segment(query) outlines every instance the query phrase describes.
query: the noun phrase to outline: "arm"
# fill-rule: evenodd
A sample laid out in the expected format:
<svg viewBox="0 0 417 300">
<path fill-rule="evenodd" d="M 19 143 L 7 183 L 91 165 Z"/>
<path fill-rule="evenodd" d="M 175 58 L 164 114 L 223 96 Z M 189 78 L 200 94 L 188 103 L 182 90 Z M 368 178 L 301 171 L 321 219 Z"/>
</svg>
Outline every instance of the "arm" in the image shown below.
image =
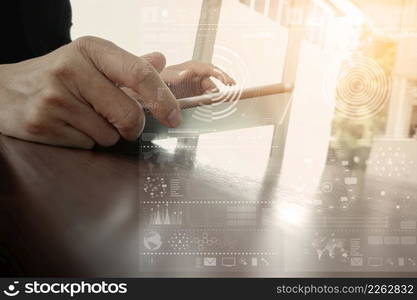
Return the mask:
<svg viewBox="0 0 417 300">
<path fill-rule="evenodd" d="M 135 56 L 121 49 L 112 43 L 102 39 L 91 37 L 83 37 L 44 56 L 15 64 L 0 65 L 0 133 L 26 140 L 55 145 L 83 148 L 92 148 L 95 143 L 104 146 L 113 145 L 122 137 L 128 140 L 135 140 L 142 132 L 145 122 L 143 107 L 144 104 L 159 122 L 168 127 L 177 127 L 181 121 L 181 116 L 177 101 L 159 74 L 165 66 L 165 59 L 161 54 L 155 53 L 140 57 Z M 127 87 L 141 97 L 141 103 L 124 94 L 120 87 Z"/>
</svg>

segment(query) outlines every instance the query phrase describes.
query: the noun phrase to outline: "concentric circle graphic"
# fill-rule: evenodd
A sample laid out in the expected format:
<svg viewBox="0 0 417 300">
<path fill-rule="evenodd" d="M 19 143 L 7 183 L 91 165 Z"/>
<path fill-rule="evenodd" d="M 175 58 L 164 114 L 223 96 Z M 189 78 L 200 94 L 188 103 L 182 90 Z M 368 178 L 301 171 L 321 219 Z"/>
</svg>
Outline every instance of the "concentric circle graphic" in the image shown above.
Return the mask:
<svg viewBox="0 0 417 300">
<path fill-rule="evenodd" d="M 195 119 L 204 122 L 211 122 L 217 120 L 226 118 L 237 111 L 236 105 L 242 93 L 244 86 L 248 80 L 249 74 L 248 67 L 237 53 L 226 47 L 219 45 L 215 45 L 214 47 L 213 60 L 212 58 L 213 64 L 220 68 L 233 78 L 236 82 L 236 86 L 225 86 L 221 87 L 217 97 L 212 100 L 214 100 L 212 104 L 196 108 L 192 116 Z M 228 105 L 221 105 L 226 103 Z"/>
<path fill-rule="evenodd" d="M 372 59 L 361 55 L 355 55 L 351 58 L 343 62 L 336 81 L 336 112 L 343 117 L 351 119 L 360 120 L 370 118 L 379 113 L 386 106 L 390 91 L 390 81 L 387 77 L 384 71 L 379 64 Z"/>
</svg>

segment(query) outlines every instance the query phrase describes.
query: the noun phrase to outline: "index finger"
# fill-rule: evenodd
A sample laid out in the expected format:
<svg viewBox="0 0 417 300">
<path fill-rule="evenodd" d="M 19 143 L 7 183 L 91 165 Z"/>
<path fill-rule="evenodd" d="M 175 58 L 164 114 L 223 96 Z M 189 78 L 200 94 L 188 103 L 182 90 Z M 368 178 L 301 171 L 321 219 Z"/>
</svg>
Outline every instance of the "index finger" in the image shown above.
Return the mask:
<svg viewBox="0 0 417 300">
<path fill-rule="evenodd" d="M 193 66 L 194 68 L 194 72 L 199 75 L 202 76 L 212 76 L 221 81 L 223 84 L 228 85 L 234 85 L 236 84 L 235 80 L 224 71 L 218 67 L 212 64 L 198 63 Z"/>
<path fill-rule="evenodd" d="M 161 59 L 165 65 L 165 58 L 159 53 L 160 59 L 154 57 L 151 61 L 148 57 L 138 57 L 122 49 L 110 42 L 99 38 L 91 37 L 77 39 L 79 48 L 84 55 L 91 60 L 95 67 L 114 83 L 123 86 L 129 87 L 140 95 L 145 106 L 159 122 L 168 127 L 176 127 L 181 123 L 182 119 L 178 103 L 170 90 L 164 82 L 155 68 L 156 64 L 160 64 Z"/>
</svg>

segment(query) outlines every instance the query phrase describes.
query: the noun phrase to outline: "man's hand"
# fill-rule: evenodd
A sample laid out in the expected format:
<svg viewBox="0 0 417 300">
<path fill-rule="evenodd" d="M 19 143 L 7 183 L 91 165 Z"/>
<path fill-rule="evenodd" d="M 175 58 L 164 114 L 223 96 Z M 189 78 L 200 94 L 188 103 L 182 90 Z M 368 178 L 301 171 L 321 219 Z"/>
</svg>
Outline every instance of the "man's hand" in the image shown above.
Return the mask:
<svg viewBox="0 0 417 300">
<path fill-rule="evenodd" d="M 214 77 L 226 85 L 234 85 L 235 81 L 226 73 L 214 65 L 195 61 L 188 61 L 181 64 L 170 66 L 165 69 L 161 72 L 161 76 L 166 83 L 167 83 L 171 90 L 178 99 L 187 97 L 196 96 L 206 93 L 211 93 L 217 91 L 217 87 L 210 77 Z"/>
<path fill-rule="evenodd" d="M 177 127 L 181 122 L 181 114 L 175 97 L 159 75 L 165 65 L 165 58 L 159 52 L 140 57 L 135 56 L 123 50 L 112 43 L 102 39 L 91 37 L 83 37 L 45 56 L 16 64 L 0 65 L 0 132 L 6 135 L 40 143 L 90 149 L 96 143 L 103 146 L 112 146 L 122 137 L 128 140 L 135 140 L 144 129 L 145 117 L 142 105 L 146 106 L 157 120 L 167 127 Z M 127 96 L 120 87 L 127 87 L 139 95 L 141 103 Z"/>
</svg>

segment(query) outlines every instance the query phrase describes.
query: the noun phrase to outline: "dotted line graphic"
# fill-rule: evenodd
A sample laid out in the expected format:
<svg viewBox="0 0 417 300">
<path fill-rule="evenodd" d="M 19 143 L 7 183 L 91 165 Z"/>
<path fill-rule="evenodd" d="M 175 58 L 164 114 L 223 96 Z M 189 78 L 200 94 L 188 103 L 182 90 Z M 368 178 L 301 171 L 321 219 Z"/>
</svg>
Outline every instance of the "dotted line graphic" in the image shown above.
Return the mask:
<svg viewBox="0 0 417 300">
<path fill-rule="evenodd" d="M 164 147 L 157 145 L 144 145 L 139 147 L 139 148 L 146 149 L 165 149 Z M 191 146 L 183 145 L 178 145 L 174 148 L 179 149 L 196 149 L 199 147 L 197 146 L 189 145 Z"/>
<path fill-rule="evenodd" d="M 278 200 L 274 201 L 225 201 L 209 200 L 205 200 L 197 201 L 199 200 L 189 201 L 177 201 L 173 200 L 173 201 L 168 200 L 166 201 L 142 201 L 139 203 L 144 204 L 195 204 L 245 204 L 249 204 L 253 205 L 260 204 L 272 204 L 279 203 L 279 201 Z"/>
<path fill-rule="evenodd" d="M 381 228 L 370 228 L 372 227 L 366 228 L 339 228 L 325 227 L 321 228 L 316 226 L 313 226 L 310 228 L 318 230 L 323 229 L 326 231 L 342 232 L 349 233 L 361 232 L 378 233 L 407 233 L 412 233 L 416 231 L 415 229 L 401 229 Z"/>
<path fill-rule="evenodd" d="M 173 232 L 177 231 L 186 232 L 266 232 L 271 231 L 269 232 L 273 232 L 277 231 L 270 228 L 212 228 L 207 227 L 203 228 L 183 228 L 179 229 L 175 228 L 161 228 L 157 230 L 160 232 Z"/>
<path fill-rule="evenodd" d="M 242 256 L 275 256 L 279 254 L 275 252 L 141 252 L 140 255 L 147 256 L 169 256 L 173 255 L 188 256 L 208 256 L 213 255 Z"/>
</svg>

